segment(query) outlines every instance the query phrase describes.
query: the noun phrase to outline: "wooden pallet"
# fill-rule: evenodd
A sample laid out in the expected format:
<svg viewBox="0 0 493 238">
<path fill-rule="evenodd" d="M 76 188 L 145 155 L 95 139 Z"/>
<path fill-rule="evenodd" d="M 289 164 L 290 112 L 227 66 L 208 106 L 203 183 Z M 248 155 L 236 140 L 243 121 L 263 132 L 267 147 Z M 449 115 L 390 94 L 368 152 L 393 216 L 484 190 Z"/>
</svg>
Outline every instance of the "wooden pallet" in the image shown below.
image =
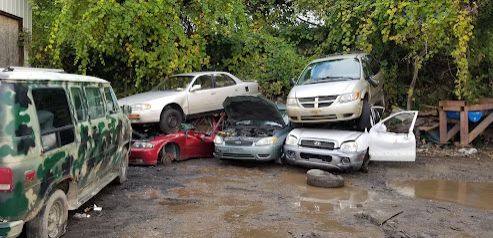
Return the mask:
<svg viewBox="0 0 493 238">
<path fill-rule="evenodd" d="M 486 111 L 493 110 L 493 97 L 480 100 L 477 104 L 468 104 L 464 101 L 440 101 L 439 104 L 440 137 L 440 143 L 444 144 L 451 140 L 456 134 L 460 132 L 460 146 L 467 146 L 478 136 L 482 134 L 487 127 L 493 123 L 493 114 L 492 112 L 471 130 L 470 131 L 469 124 L 468 113 L 471 111 Z M 460 112 L 460 120 L 448 120 L 446 113 L 447 111 Z M 450 130 L 446 129 L 449 122 L 455 124 Z"/>
</svg>

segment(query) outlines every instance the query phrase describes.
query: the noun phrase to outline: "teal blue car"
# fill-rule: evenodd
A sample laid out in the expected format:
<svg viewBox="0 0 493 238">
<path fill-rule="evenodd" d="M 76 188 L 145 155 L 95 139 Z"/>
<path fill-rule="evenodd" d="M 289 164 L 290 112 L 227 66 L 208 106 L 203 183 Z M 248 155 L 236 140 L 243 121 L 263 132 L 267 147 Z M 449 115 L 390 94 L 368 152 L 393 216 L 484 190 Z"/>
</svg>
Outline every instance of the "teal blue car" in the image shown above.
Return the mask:
<svg viewBox="0 0 493 238">
<path fill-rule="evenodd" d="M 227 97 L 223 104 L 228 119 L 222 131 L 217 134 L 214 140 L 215 147 L 214 156 L 219 159 L 226 160 L 279 161 L 282 155 L 283 146 L 287 135 L 291 129 L 287 115 L 285 105 L 276 104 L 261 96 L 236 96 L 236 97 Z"/>
</svg>

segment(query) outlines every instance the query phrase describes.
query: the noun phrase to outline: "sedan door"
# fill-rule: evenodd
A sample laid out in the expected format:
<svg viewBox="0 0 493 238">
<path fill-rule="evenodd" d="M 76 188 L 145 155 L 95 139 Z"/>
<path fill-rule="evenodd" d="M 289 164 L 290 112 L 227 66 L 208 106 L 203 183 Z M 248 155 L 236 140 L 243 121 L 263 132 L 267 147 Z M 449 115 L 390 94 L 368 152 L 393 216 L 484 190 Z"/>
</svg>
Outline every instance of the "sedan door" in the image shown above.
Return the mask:
<svg viewBox="0 0 493 238">
<path fill-rule="evenodd" d="M 216 93 L 214 99 L 215 101 L 214 110 L 218 110 L 223 109 L 223 103 L 226 98 L 230 96 L 236 96 L 244 94 L 239 90 L 239 89 L 234 79 L 225 74 L 219 73 L 215 75 L 214 79 L 215 85 L 215 89 Z"/>
<path fill-rule="evenodd" d="M 413 133 L 413 129 L 417 118 L 418 112 L 416 111 L 403 111 L 392 115 L 372 127 L 369 133 L 370 135 L 370 140 L 369 149 L 370 159 L 374 161 L 415 161 L 416 155 L 416 141 L 415 136 Z"/>
<path fill-rule="evenodd" d="M 203 75 L 197 77 L 193 83 L 188 95 L 189 114 L 194 114 L 211 111 L 216 107 L 217 96 L 213 86 L 213 74 L 207 74 Z"/>
</svg>

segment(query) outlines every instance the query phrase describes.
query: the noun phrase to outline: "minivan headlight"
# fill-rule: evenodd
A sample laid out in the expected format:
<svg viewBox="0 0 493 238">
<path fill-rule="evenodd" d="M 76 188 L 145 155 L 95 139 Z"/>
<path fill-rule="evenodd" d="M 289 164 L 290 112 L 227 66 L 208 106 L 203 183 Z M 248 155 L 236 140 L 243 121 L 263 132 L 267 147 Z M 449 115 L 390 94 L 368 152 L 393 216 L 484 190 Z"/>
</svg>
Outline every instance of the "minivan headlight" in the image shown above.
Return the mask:
<svg viewBox="0 0 493 238">
<path fill-rule="evenodd" d="M 276 143 L 277 141 L 277 137 L 273 136 L 274 137 L 269 137 L 263 138 L 257 141 L 255 144 L 257 146 L 271 145 Z"/>
<path fill-rule="evenodd" d="M 137 141 L 132 144 L 133 149 L 134 148 L 139 148 L 150 149 L 154 147 L 155 146 L 151 143 L 147 141 Z"/>
<path fill-rule="evenodd" d="M 297 105 L 297 101 L 296 98 L 287 98 L 287 103 L 286 101 L 287 105 Z"/>
<path fill-rule="evenodd" d="M 355 92 L 347 94 L 340 95 L 339 102 L 343 103 L 350 102 L 357 100 L 360 98 L 360 93 L 359 91 L 355 91 Z"/>
<path fill-rule="evenodd" d="M 224 141 L 222 137 L 218 135 L 216 135 L 214 139 L 214 143 L 220 145 L 218 144 L 223 144 Z"/>
<path fill-rule="evenodd" d="M 293 135 L 289 135 L 286 139 L 286 140 L 285 144 L 288 145 L 296 145 L 298 143 L 298 139 L 297 137 Z"/>
<path fill-rule="evenodd" d="M 357 152 L 357 150 L 358 146 L 356 142 L 347 142 L 343 143 L 340 147 L 340 150 L 345 153 L 352 153 Z"/>
</svg>

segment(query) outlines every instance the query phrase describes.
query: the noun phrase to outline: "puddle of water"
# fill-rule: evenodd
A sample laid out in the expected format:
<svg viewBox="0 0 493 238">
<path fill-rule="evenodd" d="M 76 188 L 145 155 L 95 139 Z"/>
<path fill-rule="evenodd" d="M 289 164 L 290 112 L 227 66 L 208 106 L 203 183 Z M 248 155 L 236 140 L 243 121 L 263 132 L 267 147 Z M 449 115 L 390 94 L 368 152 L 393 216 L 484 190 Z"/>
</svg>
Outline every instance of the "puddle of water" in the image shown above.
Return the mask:
<svg viewBox="0 0 493 238">
<path fill-rule="evenodd" d="M 420 198 L 443 201 L 452 202 L 471 207 L 486 209 L 493 209 L 493 184 L 485 182 L 481 183 L 440 180 L 412 180 L 408 181 L 401 181 L 388 184 L 399 193 L 406 196 Z"/>
<path fill-rule="evenodd" d="M 281 179 L 284 186 L 293 186 L 301 191 L 298 200 L 294 203 L 294 207 L 301 208 L 304 212 L 313 213 L 325 213 L 341 209 L 361 207 L 369 199 L 369 195 L 368 191 L 347 185 L 341 188 L 321 188 L 310 186 L 306 184 L 306 175 L 302 173 L 286 173 L 281 174 Z"/>
</svg>

